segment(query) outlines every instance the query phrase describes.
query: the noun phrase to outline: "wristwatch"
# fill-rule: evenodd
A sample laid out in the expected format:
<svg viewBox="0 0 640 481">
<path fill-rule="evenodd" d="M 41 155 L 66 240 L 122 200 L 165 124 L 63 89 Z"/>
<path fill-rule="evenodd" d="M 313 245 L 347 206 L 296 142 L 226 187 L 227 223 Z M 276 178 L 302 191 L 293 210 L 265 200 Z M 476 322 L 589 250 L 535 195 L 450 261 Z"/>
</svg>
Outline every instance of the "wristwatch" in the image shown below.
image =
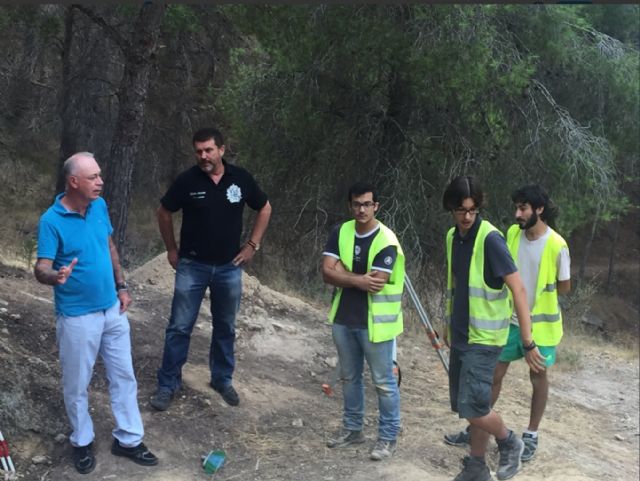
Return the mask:
<svg viewBox="0 0 640 481">
<path fill-rule="evenodd" d="M 532 340 L 530 344 L 528 345 L 523 345 L 523 349 L 528 352 L 532 350 L 537 347 L 536 342 Z"/>
<path fill-rule="evenodd" d="M 120 283 L 116 283 L 116 291 L 125 290 L 129 289 L 128 288 L 128 285 L 126 281 L 124 281 Z"/>
</svg>

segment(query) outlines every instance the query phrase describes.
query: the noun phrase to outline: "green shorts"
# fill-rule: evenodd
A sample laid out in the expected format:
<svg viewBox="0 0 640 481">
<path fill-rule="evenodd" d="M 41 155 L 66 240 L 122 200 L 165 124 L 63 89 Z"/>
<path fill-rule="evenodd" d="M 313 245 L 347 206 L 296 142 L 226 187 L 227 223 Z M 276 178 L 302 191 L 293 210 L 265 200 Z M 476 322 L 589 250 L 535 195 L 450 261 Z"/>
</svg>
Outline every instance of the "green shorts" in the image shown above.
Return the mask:
<svg viewBox="0 0 640 481">
<path fill-rule="evenodd" d="M 507 343 L 504 347 L 498 360 L 500 362 L 510 362 L 515 361 L 524 357 L 525 353 L 522 343 L 520 333 L 520 329 L 518 325 L 510 324 Z M 546 358 L 546 366 L 549 367 L 555 364 L 556 360 L 556 346 L 537 346 L 542 356 Z"/>
</svg>

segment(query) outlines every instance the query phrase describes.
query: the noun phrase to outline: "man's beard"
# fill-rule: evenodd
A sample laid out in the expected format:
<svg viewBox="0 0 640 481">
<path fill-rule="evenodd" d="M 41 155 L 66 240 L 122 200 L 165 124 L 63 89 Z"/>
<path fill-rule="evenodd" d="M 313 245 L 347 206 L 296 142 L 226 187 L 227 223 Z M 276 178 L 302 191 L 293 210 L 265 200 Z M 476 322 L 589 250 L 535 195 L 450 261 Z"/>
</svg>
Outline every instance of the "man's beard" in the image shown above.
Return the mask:
<svg viewBox="0 0 640 481">
<path fill-rule="evenodd" d="M 518 223 L 521 230 L 526 230 L 532 227 L 536 224 L 538 220 L 538 216 L 536 212 L 534 211 L 533 210 L 532 214 L 528 220 L 523 224 L 522 224 L 520 220 Z"/>
</svg>

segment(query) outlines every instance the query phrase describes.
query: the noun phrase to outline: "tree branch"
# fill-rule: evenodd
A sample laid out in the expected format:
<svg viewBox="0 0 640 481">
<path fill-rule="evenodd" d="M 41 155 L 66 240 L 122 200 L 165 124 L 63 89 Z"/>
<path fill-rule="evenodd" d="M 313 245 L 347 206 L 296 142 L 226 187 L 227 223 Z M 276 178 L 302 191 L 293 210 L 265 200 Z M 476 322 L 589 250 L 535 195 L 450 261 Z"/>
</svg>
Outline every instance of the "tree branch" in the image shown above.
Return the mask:
<svg viewBox="0 0 640 481">
<path fill-rule="evenodd" d="M 108 37 L 110 38 L 118 45 L 122 52 L 126 54 L 130 46 L 129 41 L 115 28 L 107 23 L 105 19 L 91 8 L 80 4 L 73 4 L 72 7 L 82 12 L 96 24 L 101 27 Z"/>
</svg>

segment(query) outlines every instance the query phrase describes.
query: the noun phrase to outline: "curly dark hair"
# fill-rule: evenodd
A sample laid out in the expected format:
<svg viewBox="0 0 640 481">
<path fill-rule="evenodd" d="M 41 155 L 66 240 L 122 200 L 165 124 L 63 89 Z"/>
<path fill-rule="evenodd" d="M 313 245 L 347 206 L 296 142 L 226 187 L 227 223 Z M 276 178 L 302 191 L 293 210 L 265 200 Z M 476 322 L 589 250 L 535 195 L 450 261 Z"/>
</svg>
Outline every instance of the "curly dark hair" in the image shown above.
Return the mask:
<svg viewBox="0 0 640 481">
<path fill-rule="evenodd" d="M 544 188 L 537 184 L 530 184 L 519 188 L 514 191 L 511 196 L 512 201 L 516 204 L 529 203 L 534 210 L 543 206 L 543 210 L 539 217 L 549 225 L 553 224 L 558 213 L 558 209 L 554 203 L 552 202 Z"/>
</svg>

